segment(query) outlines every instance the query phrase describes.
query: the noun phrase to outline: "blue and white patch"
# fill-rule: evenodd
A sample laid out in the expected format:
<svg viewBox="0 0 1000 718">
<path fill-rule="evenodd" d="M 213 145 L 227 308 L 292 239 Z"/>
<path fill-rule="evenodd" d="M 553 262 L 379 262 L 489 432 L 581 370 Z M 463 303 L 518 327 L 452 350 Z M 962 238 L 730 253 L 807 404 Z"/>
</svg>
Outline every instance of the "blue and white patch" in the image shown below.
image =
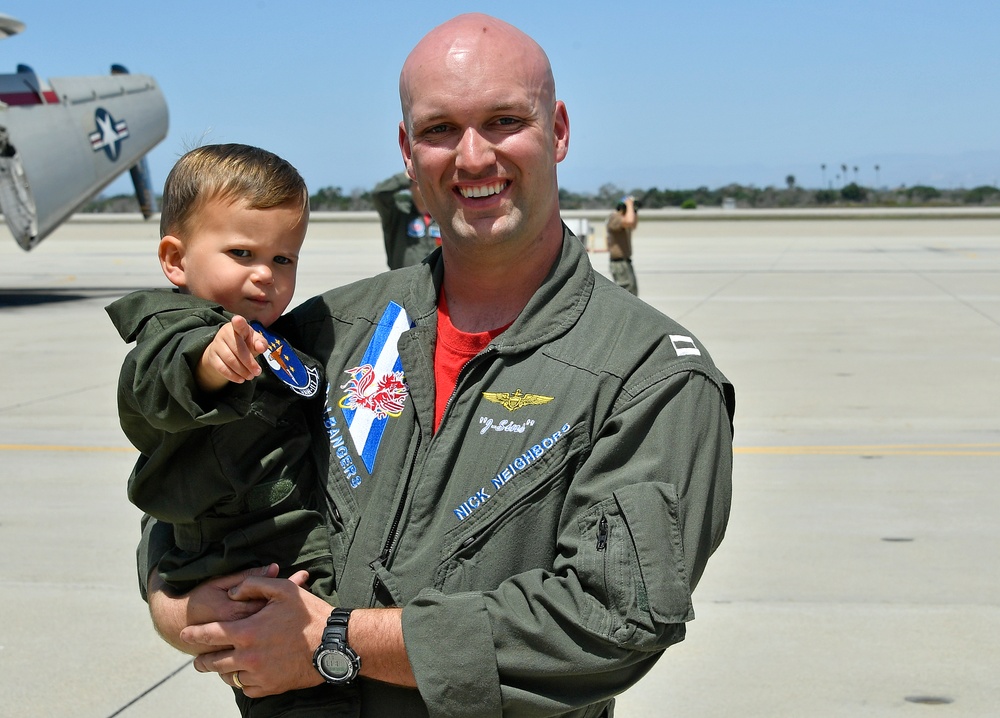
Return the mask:
<svg viewBox="0 0 1000 718">
<path fill-rule="evenodd" d="M 397 345 L 400 336 L 415 325 L 404 309 L 394 302 L 390 302 L 380 319 L 359 366 L 347 371 L 353 378 L 341 387 L 348 392 L 339 402 L 351 436 L 366 468 L 371 475 L 385 428 L 389 420 L 399 416 L 408 393 L 402 380 L 403 368 Z"/>
<path fill-rule="evenodd" d="M 407 227 L 407 235 L 414 238 L 430 237 L 436 239 L 440 239 L 440 228 L 432 219 L 429 224 L 424 217 L 419 216 L 411 220 Z"/>
<path fill-rule="evenodd" d="M 265 338 L 268 344 L 268 348 L 263 355 L 268 366 L 274 375 L 285 384 L 294 392 L 304 397 L 311 397 L 316 395 L 319 387 L 319 375 L 316 369 L 305 366 L 285 339 L 263 327 L 258 321 L 250 322 L 251 327 Z"/>
</svg>

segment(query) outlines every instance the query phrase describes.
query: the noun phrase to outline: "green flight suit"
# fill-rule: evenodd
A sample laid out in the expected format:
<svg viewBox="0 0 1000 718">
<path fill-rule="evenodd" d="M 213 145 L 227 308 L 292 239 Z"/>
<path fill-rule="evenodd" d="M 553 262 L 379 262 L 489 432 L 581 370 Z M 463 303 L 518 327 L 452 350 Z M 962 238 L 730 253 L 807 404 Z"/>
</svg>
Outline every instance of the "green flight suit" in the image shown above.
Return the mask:
<svg viewBox="0 0 1000 718">
<path fill-rule="evenodd" d="M 610 713 L 614 696 L 642 678 L 666 647 L 683 639 L 686 622 L 694 617 L 690 595 L 725 531 L 731 497 L 733 389 L 690 332 L 594 272 L 580 242 L 566 229 L 561 256 L 516 321 L 462 370 L 437 432 L 433 431 L 436 304 L 444 270 L 439 251 L 423 264 L 337 288 L 291 311 L 280 330 L 325 363 L 331 389 L 316 445 L 329 465 L 327 514 L 335 519 L 334 552 L 340 602 L 347 607 L 402 606 L 403 637 L 419 690 L 406 690 L 362 679 L 362 716 L 564 716 L 592 718 Z M 171 544 L 169 530 L 150 522 L 139 551 L 141 573 Z M 399 306 L 406 310 L 401 338 L 386 341 L 386 325 Z M 395 365 L 403 368 L 406 398 L 399 400 Z"/>
<path fill-rule="evenodd" d="M 216 333 L 233 316 L 214 303 L 166 289 L 134 292 L 106 307 L 123 340 L 136 343 L 123 364 L 118 391 L 120 422 L 125 433 L 141 453 L 128 482 L 128 497 L 139 509 L 173 526 L 173 547 L 156 562 L 161 577 L 177 591 L 186 591 L 205 579 L 275 562 L 285 576 L 303 568 L 310 572 L 310 590 L 336 604 L 328 529 L 319 510 L 321 488 L 310 448 L 309 417 L 319 420 L 323 402 L 296 395 L 266 368 L 255 381 L 232 385 L 211 396 L 198 395 L 192 371 Z M 235 700 L 245 718 L 319 718 L 327 715 L 348 718 L 358 715 L 358 692 L 323 686 L 253 700 L 234 688 Z M 322 380 L 322 367 L 309 357 L 297 352 L 298 358 Z"/>
<path fill-rule="evenodd" d="M 287 573 L 305 567 L 319 583 L 320 596 L 332 594 L 329 539 L 316 494 L 321 491 L 309 447 L 308 412 L 320 415 L 322 404 L 296 395 L 266 368 L 256 381 L 231 385 L 214 395 L 199 395 L 192 372 L 217 330 L 233 316 L 212 302 L 167 290 L 136 291 L 111 304 L 107 310 L 123 339 L 137 342 L 123 364 L 118 391 L 120 425 L 141 454 L 127 485 L 130 500 L 144 512 L 173 525 L 176 549 L 163 557 L 158 565 L 162 577 L 176 590 L 185 591 L 206 579 L 276 560 Z M 298 355 L 318 372 L 323 370 L 308 356 Z"/>
</svg>

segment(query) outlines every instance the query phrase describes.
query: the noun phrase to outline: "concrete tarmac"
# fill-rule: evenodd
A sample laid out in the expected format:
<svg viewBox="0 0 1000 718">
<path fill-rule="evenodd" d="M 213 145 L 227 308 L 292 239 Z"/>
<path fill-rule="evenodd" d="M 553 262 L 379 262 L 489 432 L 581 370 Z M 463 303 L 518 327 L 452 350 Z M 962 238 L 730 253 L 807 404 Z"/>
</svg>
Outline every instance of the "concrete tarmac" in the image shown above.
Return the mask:
<svg viewBox="0 0 1000 718">
<path fill-rule="evenodd" d="M 645 215 L 635 235 L 635 261 L 641 297 L 701 337 L 738 390 L 734 502 L 729 532 L 695 594 L 696 613 L 685 642 L 668 650 L 652 672 L 618 700 L 618 717 L 974 717 L 1000 716 L 1000 282 L 1000 217 L 734 221 L 651 221 Z M 31 253 L 25 253 L 0 229 L 0 332 L 6 344 L 0 377 L 0 716 L 151 717 L 238 716 L 228 689 L 216 677 L 201 675 L 154 634 L 136 588 L 134 556 L 140 514 L 125 498 L 125 483 L 136 455 L 118 427 L 115 403 L 117 373 L 127 349 L 104 314 L 103 306 L 132 289 L 166 285 L 155 258 L 157 226 L 126 217 L 69 221 Z M 375 215 L 332 223 L 315 217 L 303 252 L 296 303 L 325 289 L 384 270 L 384 254 Z M 594 252 L 594 266 L 607 275 L 607 254 Z"/>
</svg>

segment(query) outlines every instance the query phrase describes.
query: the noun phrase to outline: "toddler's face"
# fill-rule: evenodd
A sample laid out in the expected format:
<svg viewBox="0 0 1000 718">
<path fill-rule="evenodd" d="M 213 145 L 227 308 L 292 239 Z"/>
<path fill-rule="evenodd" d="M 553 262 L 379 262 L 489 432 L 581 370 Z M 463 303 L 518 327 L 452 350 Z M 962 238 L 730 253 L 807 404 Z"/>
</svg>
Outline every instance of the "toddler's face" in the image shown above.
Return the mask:
<svg viewBox="0 0 1000 718">
<path fill-rule="evenodd" d="M 294 293 L 299 252 L 306 232 L 307 222 L 300 204 L 292 202 L 266 209 L 251 209 L 242 202 L 233 204 L 218 200 L 209 200 L 192 219 L 190 232 L 182 239 L 185 248 L 182 262 L 184 273 L 184 290 L 196 296 L 217 302 L 229 311 L 268 326 L 284 312 Z"/>
</svg>

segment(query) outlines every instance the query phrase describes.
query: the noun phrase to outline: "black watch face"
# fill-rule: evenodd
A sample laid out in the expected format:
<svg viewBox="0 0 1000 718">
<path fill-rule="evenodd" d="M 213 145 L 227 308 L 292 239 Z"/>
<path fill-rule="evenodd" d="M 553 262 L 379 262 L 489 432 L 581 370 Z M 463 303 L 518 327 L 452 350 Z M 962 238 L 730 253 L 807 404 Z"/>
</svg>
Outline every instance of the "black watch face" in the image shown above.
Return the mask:
<svg viewBox="0 0 1000 718">
<path fill-rule="evenodd" d="M 352 663 L 348 656 L 340 651 L 334 650 L 327 650 L 322 653 L 319 659 L 324 673 L 331 678 L 336 679 L 342 679 L 350 675 L 353 669 Z"/>
</svg>

